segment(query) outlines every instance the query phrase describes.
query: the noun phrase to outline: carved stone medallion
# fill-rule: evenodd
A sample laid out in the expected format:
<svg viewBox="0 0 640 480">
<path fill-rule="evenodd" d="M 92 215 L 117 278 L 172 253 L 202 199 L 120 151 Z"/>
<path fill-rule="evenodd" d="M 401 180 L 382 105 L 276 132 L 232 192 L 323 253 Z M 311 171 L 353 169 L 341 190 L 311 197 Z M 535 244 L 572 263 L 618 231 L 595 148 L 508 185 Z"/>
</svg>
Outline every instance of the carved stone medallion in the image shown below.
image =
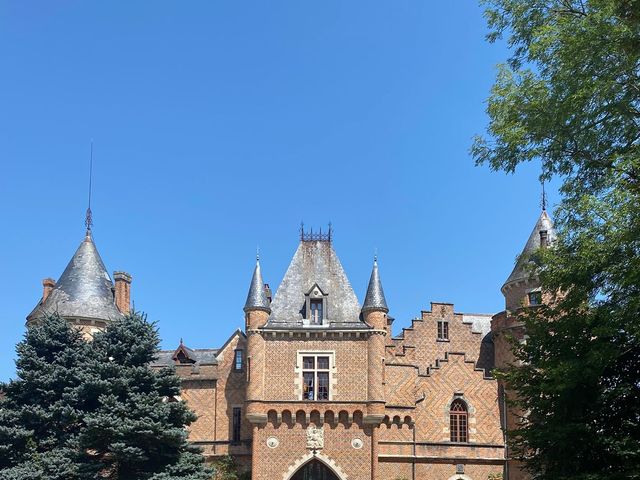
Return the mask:
<svg viewBox="0 0 640 480">
<path fill-rule="evenodd" d="M 354 438 L 351 442 L 352 447 L 355 449 L 361 449 L 363 446 L 363 441 L 359 438 Z"/>
<path fill-rule="evenodd" d="M 324 445 L 324 433 L 323 428 L 319 427 L 311 426 L 307 429 L 307 449 L 317 450 L 322 449 Z"/>
<path fill-rule="evenodd" d="M 269 437 L 266 442 L 266 443 L 268 447 L 273 449 L 278 447 L 279 445 L 279 440 L 275 437 Z"/>
</svg>

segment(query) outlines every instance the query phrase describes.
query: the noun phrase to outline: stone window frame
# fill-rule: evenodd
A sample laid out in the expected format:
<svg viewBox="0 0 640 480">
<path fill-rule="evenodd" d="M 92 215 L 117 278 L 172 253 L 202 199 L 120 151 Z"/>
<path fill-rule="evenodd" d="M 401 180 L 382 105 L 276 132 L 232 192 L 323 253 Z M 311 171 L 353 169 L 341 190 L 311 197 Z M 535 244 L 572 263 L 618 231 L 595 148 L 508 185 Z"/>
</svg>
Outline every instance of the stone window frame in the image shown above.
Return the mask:
<svg viewBox="0 0 640 480">
<path fill-rule="evenodd" d="M 335 350 L 297 350 L 296 363 L 294 370 L 295 375 L 294 380 L 295 396 L 297 400 L 313 402 L 333 401 L 336 396 L 337 375 L 337 371 L 335 359 Z M 327 356 L 329 359 L 329 396 L 328 400 L 309 400 L 303 398 L 303 357 L 306 356 Z"/>
<path fill-rule="evenodd" d="M 477 427 L 476 409 L 473 405 L 463 393 L 456 392 L 442 409 L 443 434 L 442 441 L 455 445 L 465 445 L 475 443 L 477 442 Z M 466 443 L 451 442 L 450 437 L 450 416 L 451 405 L 456 400 L 462 400 L 467 405 L 467 418 L 468 438 Z"/>
<path fill-rule="evenodd" d="M 436 320 L 436 340 L 439 342 L 450 342 L 450 323 L 449 319 L 441 318 Z M 443 324 L 443 336 L 440 335 L 440 324 Z M 444 334 L 446 329 L 446 336 Z"/>
<path fill-rule="evenodd" d="M 469 442 L 469 427 L 468 423 L 469 415 L 467 403 L 460 399 L 456 399 L 451 404 L 449 415 L 450 420 L 450 441 L 453 443 L 460 443 L 464 444 Z M 452 430 L 451 427 L 454 424 L 456 428 Z M 454 439 L 454 434 L 456 438 Z"/>
<path fill-rule="evenodd" d="M 328 317 L 328 304 L 327 300 L 328 294 L 323 291 L 317 283 L 315 283 L 305 294 L 305 305 L 303 323 L 304 326 L 315 327 L 321 327 L 329 324 Z M 311 300 L 322 300 L 322 318 L 320 324 L 311 324 Z"/>
</svg>

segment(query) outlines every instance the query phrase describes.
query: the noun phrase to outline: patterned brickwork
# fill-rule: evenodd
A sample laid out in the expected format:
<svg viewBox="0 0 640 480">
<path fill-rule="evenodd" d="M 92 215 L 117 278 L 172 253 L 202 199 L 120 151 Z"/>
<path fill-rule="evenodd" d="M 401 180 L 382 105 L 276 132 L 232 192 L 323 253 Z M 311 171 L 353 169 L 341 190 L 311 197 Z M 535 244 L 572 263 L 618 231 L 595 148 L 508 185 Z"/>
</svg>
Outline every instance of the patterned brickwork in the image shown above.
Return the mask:
<svg viewBox="0 0 640 480">
<path fill-rule="evenodd" d="M 401 463 L 384 460 L 380 462 L 380 471 L 379 480 L 390 480 L 403 479 L 410 480 L 413 478 L 421 480 L 433 479 L 442 480 L 486 480 L 490 474 L 502 474 L 502 467 L 498 465 L 485 464 L 479 463 L 466 463 L 451 459 L 444 462 L 439 462 L 436 460 L 430 462 L 426 460 L 420 462 L 415 465 L 415 477 L 413 477 L 412 467 L 412 463 Z M 460 463 L 464 465 L 464 474 L 460 475 L 456 474 L 456 465 Z"/>
<path fill-rule="evenodd" d="M 446 360 L 438 361 L 439 368 L 432 370 L 431 376 L 420 378 L 420 389 L 424 395 L 424 400 L 418 404 L 416 415 L 418 439 L 422 441 L 449 441 L 449 408 L 454 396 L 458 396 L 468 405 L 469 413 L 469 442 L 477 443 L 502 444 L 503 439 L 500 427 L 500 414 L 498 400 L 497 381 L 483 377 L 485 372 L 476 370 L 473 361 L 467 360 L 464 354 L 447 354 Z"/>
<path fill-rule="evenodd" d="M 438 359 L 443 358 L 446 352 L 464 352 L 469 360 L 477 362 L 481 359 L 486 357 L 484 350 L 491 348 L 491 342 L 482 342 L 484 336 L 478 331 L 474 331 L 471 323 L 465 323 L 463 314 L 454 313 L 453 304 L 431 303 L 431 311 L 423 311 L 420 319 L 413 320 L 411 327 L 403 330 L 402 338 L 394 341 L 394 348 L 387 347 L 387 364 L 398 363 L 416 365 L 422 374 L 428 373 L 429 368 L 433 367 Z M 438 340 L 437 321 L 446 321 L 448 325 L 448 340 Z"/>
<path fill-rule="evenodd" d="M 298 358 L 298 352 L 335 352 L 335 367 L 333 373 L 337 379 L 332 392 L 333 401 L 367 401 L 367 337 L 354 338 L 308 339 L 304 337 L 295 337 L 279 336 L 273 339 L 267 334 L 265 344 L 267 362 L 264 401 L 284 401 L 301 400 L 301 391 L 299 386 L 300 376 L 296 371 Z"/>
<path fill-rule="evenodd" d="M 241 464 L 252 465 L 253 480 L 287 479 L 313 457 L 313 450 L 307 448 L 307 429 L 311 426 L 323 427 L 324 445 L 315 455 L 343 480 L 450 478 L 456 473 L 456 465 L 464 465 L 464 479 L 485 480 L 490 473 L 501 473 L 505 462 L 498 385 L 477 362 L 483 355 L 482 336 L 448 304 L 432 304 L 431 312 L 425 312 L 401 338 L 388 340 L 386 335 L 353 332 L 335 333 L 274 332 L 258 330 L 247 337 L 236 333 L 217 355 L 217 365 L 201 366 L 196 373 L 191 365 L 178 366 L 178 374 L 184 379 L 182 396 L 200 417 L 190 429 L 190 439 L 203 447 L 209 459 L 229 453 L 236 456 Z M 331 359 L 331 401 L 302 400 L 301 357 L 306 353 L 327 353 Z M 468 442 L 463 444 L 450 443 L 449 410 L 454 398 L 461 398 L 468 406 Z M 243 349 L 251 359 L 251 337 L 262 359 L 251 365 L 251 372 L 233 370 L 234 350 Z M 240 445 L 231 444 L 233 407 L 241 407 L 244 415 L 249 407 L 261 415 L 252 419 L 253 424 L 243 415 Z M 259 397 L 247 403 L 247 375 L 260 379 Z M 437 318 L 449 321 L 449 342 L 437 342 Z M 383 408 L 382 424 L 367 424 L 364 420 L 378 418 L 371 405 L 372 396 L 385 403 L 373 403 Z M 495 356 L 504 359 L 509 353 L 499 340 L 495 347 Z"/>
<path fill-rule="evenodd" d="M 517 314 L 512 314 L 505 311 L 495 315 L 492 320 L 492 329 L 495 347 L 495 362 L 497 368 L 504 368 L 514 363 L 515 359 L 511 347 L 511 340 L 522 341 L 525 335 L 523 324 L 518 319 Z M 522 469 L 522 465 L 517 460 L 509 459 L 509 474 L 510 480 L 525 480 L 531 477 Z M 514 430 L 517 426 L 522 413 L 519 409 L 512 407 L 507 409 L 507 413 L 500 418 L 506 419 L 506 427 L 507 431 Z M 506 409 L 505 403 L 506 399 L 514 399 L 514 393 L 505 388 L 501 381 L 499 383 L 505 399 L 501 401 L 501 408 Z M 517 294 L 512 289 L 509 293 Z"/>
<path fill-rule="evenodd" d="M 254 461 L 253 480 L 287 480 L 295 470 L 313 456 L 313 451 L 307 448 L 307 431 L 308 425 L 294 422 L 274 424 L 270 421 L 267 425 L 256 427 L 254 433 L 253 453 Z M 324 440 L 324 447 L 316 452 L 321 455 L 320 459 L 326 463 L 331 462 L 333 468 L 343 473 L 343 480 L 370 480 L 371 450 L 371 428 L 353 423 L 347 425 L 341 422 L 333 425 L 322 424 Z M 266 444 L 269 438 L 276 438 L 279 445 L 275 448 L 271 448 Z M 360 440 L 363 445 L 359 448 L 354 448 L 352 442 L 356 439 Z"/>
</svg>

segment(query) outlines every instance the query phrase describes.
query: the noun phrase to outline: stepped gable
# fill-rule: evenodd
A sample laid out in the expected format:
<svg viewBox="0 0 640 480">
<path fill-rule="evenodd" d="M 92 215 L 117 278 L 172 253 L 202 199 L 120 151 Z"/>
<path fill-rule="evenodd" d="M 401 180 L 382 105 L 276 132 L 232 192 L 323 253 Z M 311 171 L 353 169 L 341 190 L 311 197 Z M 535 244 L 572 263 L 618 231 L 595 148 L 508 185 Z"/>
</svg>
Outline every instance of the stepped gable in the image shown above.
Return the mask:
<svg viewBox="0 0 640 480">
<path fill-rule="evenodd" d="M 303 325 L 305 297 L 314 286 L 318 287 L 326 297 L 326 324 L 321 328 L 338 329 L 366 329 L 370 328 L 360 319 L 361 307 L 330 240 L 302 240 L 298 247 L 270 306 L 271 312 L 265 328 L 295 329 Z"/>
<path fill-rule="evenodd" d="M 27 317 L 27 321 L 32 321 L 56 312 L 64 319 L 83 319 L 109 321 L 122 317 L 122 313 L 118 309 L 115 302 L 114 285 L 95 246 L 89 229 L 85 237 L 57 282 L 45 300 L 41 300 L 31 313 Z"/>
<path fill-rule="evenodd" d="M 449 352 L 457 352 L 464 353 L 467 359 L 474 362 L 488 374 L 493 367 L 493 344 L 490 330 L 491 326 L 491 314 L 474 314 L 454 313 L 454 309 L 452 304 L 432 302 L 430 311 L 423 311 L 420 318 L 412 320 L 411 326 L 403 329 L 402 333 L 391 340 L 386 349 L 387 364 L 407 364 L 412 365 L 419 369 L 419 373 L 423 375 Z M 448 323 L 449 334 L 447 340 L 438 340 L 437 322 L 443 320 Z"/>
</svg>

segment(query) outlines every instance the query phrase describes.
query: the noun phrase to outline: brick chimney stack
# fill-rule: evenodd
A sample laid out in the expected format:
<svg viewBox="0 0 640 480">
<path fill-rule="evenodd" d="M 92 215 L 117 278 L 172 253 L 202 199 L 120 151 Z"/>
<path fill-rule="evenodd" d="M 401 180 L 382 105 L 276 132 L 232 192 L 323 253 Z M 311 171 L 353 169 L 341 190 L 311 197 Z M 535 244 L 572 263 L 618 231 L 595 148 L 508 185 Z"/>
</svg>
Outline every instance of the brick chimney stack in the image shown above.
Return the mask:
<svg viewBox="0 0 640 480">
<path fill-rule="evenodd" d="M 132 275 L 122 271 L 118 271 L 114 272 L 115 288 L 115 302 L 117 307 L 122 313 L 126 314 L 130 312 L 131 298 L 131 289 Z"/>
<path fill-rule="evenodd" d="M 54 279 L 50 278 L 46 278 L 42 280 L 43 288 L 43 295 L 42 300 L 43 304 L 44 302 L 47 298 L 53 289 L 56 283 Z"/>
</svg>

